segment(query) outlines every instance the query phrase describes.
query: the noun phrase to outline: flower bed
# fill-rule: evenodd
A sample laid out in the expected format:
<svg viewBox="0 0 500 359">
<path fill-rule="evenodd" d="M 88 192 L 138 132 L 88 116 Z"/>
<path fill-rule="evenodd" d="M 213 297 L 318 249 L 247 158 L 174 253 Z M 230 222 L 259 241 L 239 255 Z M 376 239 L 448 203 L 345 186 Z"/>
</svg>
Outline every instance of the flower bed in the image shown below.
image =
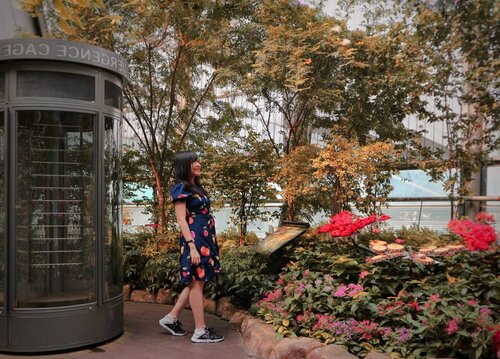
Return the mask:
<svg viewBox="0 0 500 359">
<path fill-rule="evenodd" d="M 302 247 L 294 249 L 296 253 L 277 281 L 275 288 L 256 304 L 257 313 L 267 322 L 273 325 L 280 337 L 308 336 L 329 343 L 345 345 L 353 354 L 362 357 L 375 349 L 391 353 L 391 357 L 495 357 L 500 344 L 500 334 L 498 302 L 500 295 L 497 273 L 498 253 L 487 224 L 478 222 L 471 226 L 466 222 L 452 224 L 450 229 L 463 238 L 462 243 L 448 244 L 461 238 L 449 234 L 434 249 L 421 252 L 417 247 L 397 247 L 397 257 L 387 252 L 387 258 L 375 263 L 367 263 L 366 259 L 376 255 L 368 247 L 368 243 L 358 243 L 354 237 L 367 225 L 377 223 L 377 219 L 360 219 L 344 212 L 317 232 L 335 233 L 336 238 L 312 237 Z M 430 264 L 422 263 L 423 255 L 432 259 Z M 394 243 L 404 243 L 404 238 L 393 238 Z"/>
</svg>

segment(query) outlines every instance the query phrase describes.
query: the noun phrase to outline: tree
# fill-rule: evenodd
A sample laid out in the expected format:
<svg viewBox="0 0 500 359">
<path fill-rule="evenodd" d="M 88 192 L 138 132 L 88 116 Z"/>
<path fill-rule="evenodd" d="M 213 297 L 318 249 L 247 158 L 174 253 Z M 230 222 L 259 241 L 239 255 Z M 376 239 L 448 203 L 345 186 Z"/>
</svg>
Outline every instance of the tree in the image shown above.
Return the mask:
<svg viewBox="0 0 500 359">
<path fill-rule="evenodd" d="M 211 147 L 206 151 L 207 165 L 207 175 L 212 191 L 211 195 L 217 200 L 230 205 L 240 232 L 240 245 L 243 245 L 243 238 L 247 234 L 248 223 L 254 220 L 266 218 L 270 215 L 261 209 L 264 204 L 274 198 L 274 191 L 270 183 L 275 174 L 276 165 L 274 160 L 271 143 L 267 140 L 259 140 L 257 134 L 250 130 L 247 136 L 227 141 L 224 146 Z"/>
<path fill-rule="evenodd" d="M 448 191 L 451 204 L 451 217 L 456 218 L 460 215 L 457 204 L 461 202 L 463 197 L 471 193 L 473 183 L 478 181 L 480 169 L 489 163 L 489 154 L 500 147 L 499 79 L 500 71 L 498 60 L 500 54 L 499 29 L 498 25 L 500 17 L 498 0 L 467 0 L 458 2 L 448 1 L 429 2 L 424 0 L 417 6 L 406 3 L 401 7 L 406 20 L 411 26 L 415 43 L 421 50 L 418 60 L 427 63 L 427 82 L 421 85 L 426 86 L 429 102 L 433 103 L 436 109 L 433 113 L 427 112 L 424 120 L 431 122 L 444 122 L 446 130 L 444 135 L 445 145 L 443 149 L 432 150 L 417 142 L 416 147 L 423 156 L 420 166 L 435 179 L 444 179 L 444 188 Z"/>
<path fill-rule="evenodd" d="M 338 214 L 343 210 L 351 210 L 351 205 L 363 213 L 373 214 L 378 212 L 392 189 L 390 182 L 391 176 L 396 173 L 399 159 L 399 151 L 395 149 L 393 145 L 385 142 L 377 141 L 362 146 L 352 137 L 346 138 L 334 133 L 327 145 L 321 149 L 313 145 L 300 146 L 293 150 L 289 157 L 285 157 L 285 162 L 280 174 L 289 181 L 284 194 L 294 203 L 297 198 L 305 198 L 299 203 L 315 203 L 314 210 L 322 209 L 330 215 Z"/>
<path fill-rule="evenodd" d="M 205 124 L 200 123 L 201 113 L 216 97 L 216 89 L 226 85 L 247 61 L 248 44 L 244 37 L 249 33 L 243 30 L 246 17 L 253 12 L 253 5 L 243 1 L 222 2 L 204 1 L 195 2 L 151 0 L 137 1 L 133 0 L 115 1 L 82 1 L 67 3 L 59 0 L 26 0 L 25 7 L 33 13 L 46 9 L 53 36 L 94 44 L 111 49 L 125 57 L 131 67 L 131 78 L 124 91 L 128 115 L 123 118 L 135 133 L 138 145 L 135 151 L 130 151 L 138 163 L 147 163 L 153 181 L 137 176 L 134 180 L 145 180 L 154 190 L 156 211 L 155 215 L 162 230 L 166 225 L 167 203 L 165 199 L 173 174 L 172 162 L 173 156 L 178 150 L 204 144 L 197 134 Z"/>
<path fill-rule="evenodd" d="M 444 188 L 449 194 L 452 218 L 459 216 L 458 204 L 463 201 L 463 197 L 473 192 L 478 193 L 480 169 L 489 163 L 489 154 L 499 148 L 500 140 L 499 131 L 500 127 L 498 87 L 500 70 L 498 65 L 499 51 L 499 0 L 471 0 L 455 1 L 449 0 L 425 1 L 394 0 L 392 9 L 368 24 L 373 32 L 380 33 L 380 23 L 386 23 L 388 29 L 402 29 L 407 39 L 404 44 L 407 52 L 413 55 L 406 59 L 415 66 L 412 78 L 414 88 L 420 88 L 421 98 L 426 106 L 420 106 L 415 113 L 418 119 L 431 123 L 443 123 L 445 128 L 443 147 L 431 148 L 418 137 L 411 143 L 414 151 L 413 164 L 428 172 L 434 180 L 444 180 Z M 374 20 L 388 1 L 369 0 L 370 6 L 364 8 L 365 17 Z M 346 0 L 344 6 L 365 5 L 366 1 Z"/>
</svg>

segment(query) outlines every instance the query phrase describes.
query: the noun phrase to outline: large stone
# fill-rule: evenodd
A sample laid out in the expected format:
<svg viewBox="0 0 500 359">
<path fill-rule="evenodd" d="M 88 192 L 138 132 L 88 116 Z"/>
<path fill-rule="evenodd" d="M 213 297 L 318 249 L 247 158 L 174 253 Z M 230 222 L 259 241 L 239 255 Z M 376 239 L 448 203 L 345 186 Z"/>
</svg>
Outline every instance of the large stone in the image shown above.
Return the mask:
<svg viewBox="0 0 500 359">
<path fill-rule="evenodd" d="M 229 297 L 223 297 L 221 298 L 220 298 L 217 304 L 217 313 L 215 313 L 221 317 L 221 318 L 228 321 L 236 310 L 236 308 L 231 302 Z"/>
<path fill-rule="evenodd" d="M 349 352 L 341 346 L 331 344 L 333 345 L 328 345 L 316 348 L 309 352 L 306 359 L 357 359 L 357 357 Z"/>
<path fill-rule="evenodd" d="M 130 301 L 131 292 L 131 288 L 129 284 L 127 284 L 123 286 L 123 300 L 126 301 Z"/>
<path fill-rule="evenodd" d="M 173 304 L 173 300 L 172 291 L 171 289 L 170 289 L 163 288 L 159 289 L 157 294 L 156 297 L 156 303 L 161 304 L 166 304 L 170 305 Z"/>
<path fill-rule="evenodd" d="M 265 322 L 260 319 L 257 318 L 250 315 L 247 315 L 243 320 L 241 327 L 241 330 L 243 337 L 249 328 L 256 324 L 265 324 Z"/>
<path fill-rule="evenodd" d="M 267 359 L 278 342 L 276 334 L 271 325 L 265 324 L 263 321 L 247 316 L 244 320 L 245 325 L 241 325 L 246 329 L 242 333 L 244 349 L 248 356 L 260 359 Z"/>
<path fill-rule="evenodd" d="M 311 351 L 325 345 L 315 339 L 304 337 L 299 337 L 297 338 L 286 338 L 280 341 L 274 348 L 270 355 L 269 359 L 302 359 L 306 358 Z"/>
<path fill-rule="evenodd" d="M 242 330 L 241 329 L 242 324 L 244 320 L 247 316 L 248 314 L 244 311 L 236 311 L 232 316 L 229 321 L 228 325 L 228 329 L 238 331 Z"/>
<path fill-rule="evenodd" d="M 390 355 L 378 352 L 371 352 L 364 358 L 367 359 L 390 359 Z"/>
<path fill-rule="evenodd" d="M 215 300 L 211 298 L 205 298 L 204 301 L 204 311 L 208 313 L 215 314 L 216 314 L 217 308 L 217 304 Z"/>
<path fill-rule="evenodd" d="M 154 294 L 149 292 L 145 290 L 136 290 L 132 291 L 130 300 L 134 302 L 149 303 L 155 303 L 155 298 Z"/>
</svg>

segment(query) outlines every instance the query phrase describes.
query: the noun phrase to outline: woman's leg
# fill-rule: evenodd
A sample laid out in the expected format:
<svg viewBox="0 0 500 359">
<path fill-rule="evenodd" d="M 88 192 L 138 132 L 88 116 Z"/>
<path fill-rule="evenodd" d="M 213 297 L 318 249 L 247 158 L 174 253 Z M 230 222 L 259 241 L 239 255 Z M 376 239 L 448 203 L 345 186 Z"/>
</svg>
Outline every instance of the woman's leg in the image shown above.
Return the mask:
<svg viewBox="0 0 500 359">
<path fill-rule="evenodd" d="M 187 305 L 190 299 L 190 286 L 186 286 L 182 291 L 177 301 L 169 314 L 173 319 L 177 319 L 182 311 Z"/>
<path fill-rule="evenodd" d="M 204 298 L 203 291 L 205 283 L 200 281 L 196 281 L 189 284 L 190 291 L 189 292 L 189 302 L 194 317 L 195 325 L 195 329 L 201 329 L 205 328 L 204 311 Z"/>
</svg>

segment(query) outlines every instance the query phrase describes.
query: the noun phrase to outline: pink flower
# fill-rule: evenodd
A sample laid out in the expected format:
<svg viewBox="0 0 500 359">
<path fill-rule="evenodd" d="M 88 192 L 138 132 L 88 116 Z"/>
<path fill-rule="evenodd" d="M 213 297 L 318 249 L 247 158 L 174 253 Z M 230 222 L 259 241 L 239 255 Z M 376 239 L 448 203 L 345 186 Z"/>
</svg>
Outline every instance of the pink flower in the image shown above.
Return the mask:
<svg viewBox="0 0 500 359">
<path fill-rule="evenodd" d="M 397 238 L 396 240 L 395 238 L 395 243 L 399 244 L 403 244 L 404 242 L 404 240 L 399 238 Z"/>
<path fill-rule="evenodd" d="M 283 281 L 280 277 L 277 282 L 278 285 L 282 285 L 283 283 Z"/>
<path fill-rule="evenodd" d="M 359 274 L 359 277 L 363 279 L 364 278 L 369 274 L 369 272 L 365 270 L 363 271 Z"/>
<path fill-rule="evenodd" d="M 377 227 L 376 227 L 372 229 L 372 233 L 376 234 L 380 234 L 381 233 L 381 229 Z"/>
<path fill-rule="evenodd" d="M 470 300 L 467 302 L 467 303 L 472 306 L 474 306 L 478 304 L 478 301 L 474 299 Z"/>
<path fill-rule="evenodd" d="M 452 335 L 453 334 L 459 330 L 459 318 L 455 318 L 448 322 L 447 331 L 448 335 Z"/>
<path fill-rule="evenodd" d="M 334 294 L 335 297 L 344 297 L 346 294 L 346 290 L 347 292 L 348 288 L 347 286 L 340 286 Z"/>
<path fill-rule="evenodd" d="M 351 297 L 353 297 L 360 292 L 363 291 L 363 287 L 361 285 L 357 285 L 357 284 L 352 283 L 348 285 L 348 287 L 350 290 L 349 294 L 347 294 Z"/>
<path fill-rule="evenodd" d="M 432 295 L 429 297 L 429 299 L 431 302 L 436 302 L 440 297 L 438 293 L 436 293 Z"/>
</svg>

